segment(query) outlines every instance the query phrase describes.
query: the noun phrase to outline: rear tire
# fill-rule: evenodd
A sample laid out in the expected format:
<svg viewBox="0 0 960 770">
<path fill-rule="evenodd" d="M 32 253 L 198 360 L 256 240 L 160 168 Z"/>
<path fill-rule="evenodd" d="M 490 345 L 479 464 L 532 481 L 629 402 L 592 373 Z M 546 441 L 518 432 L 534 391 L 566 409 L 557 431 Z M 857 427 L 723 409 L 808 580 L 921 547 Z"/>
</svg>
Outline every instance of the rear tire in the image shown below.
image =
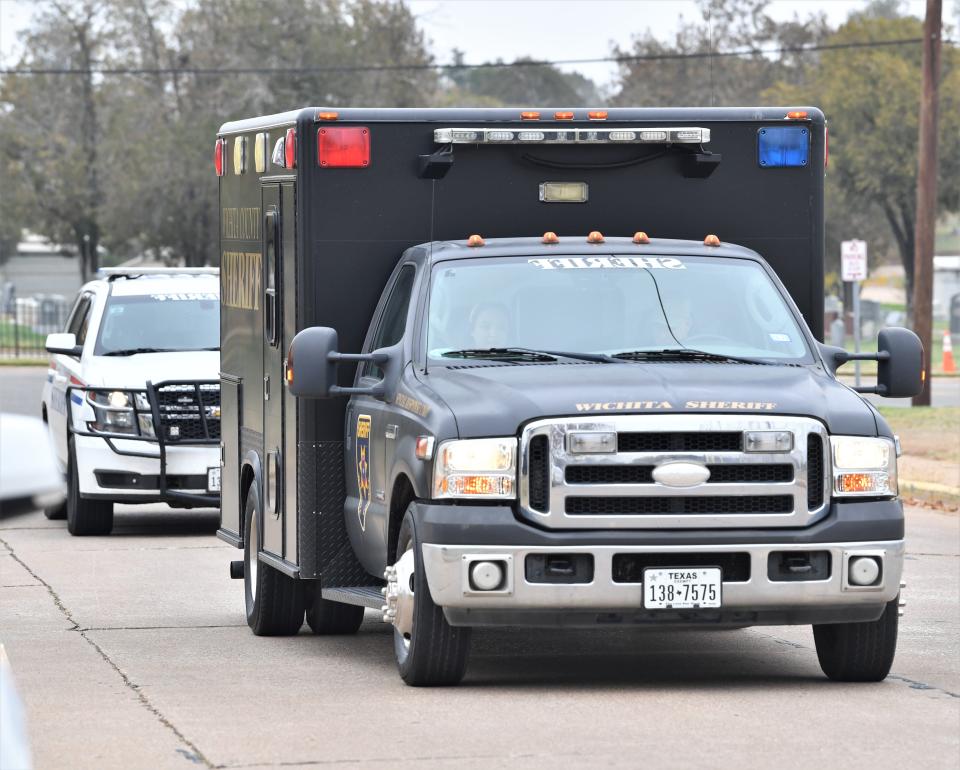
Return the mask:
<svg viewBox="0 0 960 770">
<path fill-rule="evenodd" d="M 68 530 L 74 536 L 107 535 L 113 530 L 113 502 L 108 500 L 94 500 L 81 498 L 80 492 L 74 439 L 70 438 L 68 445 L 68 471 L 67 475 L 68 493 L 66 503 L 66 514 Z"/>
<path fill-rule="evenodd" d="M 312 601 L 308 603 L 306 611 L 306 620 L 313 633 L 319 635 L 347 635 L 356 633 L 363 621 L 364 615 L 364 607 L 326 600 L 321 597 L 320 585 L 316 584 Z"/>
<path fill-rule="evenodd" d="M 400 675 L 406 684 L 413 686 L 446 686 L 459 684 L 466 671 L 471 635 L 471 628 L 449 626 L 442 609 L 434 603 L 430 593 L 421 556 L 421 548 L 412 511 L 416 503 L 411 503 L 406 512 L 400 528 L 396 553 L 399 559 L 408 549 L 413 549 L 415 566 L 413 575 L 414 599 L 412 631 L 408 640 L 395 628 L 394 633 L 395 651 Z"/>
<path fill-rule="evenodd" d="M 254 634 L 260 636 L 281 636 L 297 634 L 303 623 L 304 618 L 303 585 L 300 581 L 283 574 L 270 566 L 258 561 L 261 538 L 261 509 L 256 485 L 251 485 L 247 497 L 245 509 L 244 546 L 244 581 L 245 605 L 247 621 Z"/>
<path fill-rule="evenodd" d="M 887 604 L 882 615 L 878 620 L 870 622 L 814 625 L 813 630 L 818 658 L 824 674 L 832 680 L 850 682 L 881 682 L 889 672 L 895 656 L 898 630 L 898 598 Z"/>
</svg>

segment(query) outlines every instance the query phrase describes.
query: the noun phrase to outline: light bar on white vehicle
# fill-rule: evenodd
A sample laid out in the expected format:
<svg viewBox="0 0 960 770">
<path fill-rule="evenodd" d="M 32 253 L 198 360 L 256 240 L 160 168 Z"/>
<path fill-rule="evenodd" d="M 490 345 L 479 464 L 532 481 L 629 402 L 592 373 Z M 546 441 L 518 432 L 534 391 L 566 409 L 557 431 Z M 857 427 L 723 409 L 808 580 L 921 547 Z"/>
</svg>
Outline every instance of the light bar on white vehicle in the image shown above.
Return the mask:
<svg viewBox="0 0 960 770">
<path fill-rule="evenodd" d="M 538 128 L 534 129 L 494 128 L 468 128 L 451 127 L 434 129 L 434 139 L 437 144 L 697 144 L 704 144 L 710 142 L 710 129 L 697 127 L 638 127 L 592 128 Z"/>
</svg>

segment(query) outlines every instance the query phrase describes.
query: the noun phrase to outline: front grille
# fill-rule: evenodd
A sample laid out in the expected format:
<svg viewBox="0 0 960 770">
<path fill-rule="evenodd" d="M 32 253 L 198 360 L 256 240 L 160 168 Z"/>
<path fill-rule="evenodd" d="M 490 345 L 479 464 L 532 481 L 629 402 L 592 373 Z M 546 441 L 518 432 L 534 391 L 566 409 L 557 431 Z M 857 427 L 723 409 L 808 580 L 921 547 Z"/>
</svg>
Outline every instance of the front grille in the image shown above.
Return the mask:
<svg viewBox="0 0 960 770">
<path fill-rule="evenodd" d="M 807 440 L 807 501 L 809 510 L 815 510 L 821 507 L 824 501 L 824 483 L 823 442 L 819 435 L 810 433 Z"/>
<path fill-rule="evenodd" d="M 547 436 L 536 436 L 531 440 L 529 450 L 529 500 L 531 508 L 541 512 L 548 511 L 549 489 L 549 445 Z"/>
<path fill-rule="evenodd" d="M 806 527 L 825 515 L 826 433 L 822 425 L 812 418 L 764 413 L 600 414 L 546 418 L 526 424 L 519 440 L 523 453 L 518 515 L 549 529 L 693 529 Z M 744 434 L 751 431 L 786 431 L 794 438 L 790 450 L 774 452 L 745 452 Z M 671 488 L 654 480 L 654 475 L 670 482 L 671 472 L 660 473 L 671 463 L 698 464 L 710 472 L 705 481 L 686 488 Z M 615 450 L 586 455 L 568 451 L 570 436 L 577 433 L 617 435 Z"/>
<path fill-rule="evenodd" d="M 573 496 L 566 499 L 566 513 L 572 515 L 646 515 L 669 514 L 782 514 L 793 512 L 793 497 L 789 495 L 774 495 L 766 496 L 755 495 L 751 496 L 725 496 L 681 497 L 659 496 L 617 497 L 587 497 Z"/>
<path fill-rule="evenodd" d="M 220 385 L 211 383 L 202 384 L 198 383 L 184 384 L 174 384 L 154 386 L 161 428 L 165 440 L 173 442 L 181 442 L 219 440 L 221 434 L 220 423 Z"/>
<path fill-rule="evenodd" d="M 565 477 L 568 484 L 654 484 L 652 475 L 655 465 L 624 465 L 618 466 L 578 465 L 567 467 Z M 710 476 L 706 483 L 781 483 L 794 481 L 793 465 L 786 464 L 706 465 L 710 472 Z"/>
<path fill-rule="evenodd" d="M 618 452 L 739 452 L 742 448 L 742 432 L 627 432 L 618 434 Z"/>
<path fill-rule="evenodd" d="M 649 568 L 684 567 L 720 567 L 723 582 L 745 582 L 750 580 L 751 570 L 750 554 L 745 552 L 732 553 L 694 553 L 688 554 L 676 553 L 614 554 L 612 562 L 613 582 L 618 583 L 642 583 L 644 569 Z"/>
</svg>

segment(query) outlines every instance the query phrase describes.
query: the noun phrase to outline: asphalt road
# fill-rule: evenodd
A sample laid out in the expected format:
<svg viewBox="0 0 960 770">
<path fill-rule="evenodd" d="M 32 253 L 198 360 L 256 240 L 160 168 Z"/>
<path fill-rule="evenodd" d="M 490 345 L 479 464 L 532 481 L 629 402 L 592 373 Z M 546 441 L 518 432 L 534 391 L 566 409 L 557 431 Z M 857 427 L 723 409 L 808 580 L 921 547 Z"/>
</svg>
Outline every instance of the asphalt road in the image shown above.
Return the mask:
<svg viewBox="0 0 960 770">
<path fill-rule="evenodd" d="M 113 536 L 71 539 L 62 522 L 49 522 L 39 513 L 0 520 L 0 633 L 28 712 L 36 768 L 240 768 L 345 766 L 522 767 L 604 766 L 957 768 L 960 764 L 960 517 L 919 509 L 909 510 L 906 607 L 893 674 L 882 684 L 832 684 L 820 674 L 809 627 L 773 627 L 720 632 L 627 630 L 565 631 L 488 630 L 477 634 L 465 682 L 457 689 L 415 689 L 404 686 L 394 670 L 391 631 L 371 612 L 356 637 L 319 638 L 305 628 L 293 638 L 254 638 L 242 618 L 242 584 L 226 576 L 235 551 L 215 539 L 216 514 L 119 508 Z"/>
</svg>

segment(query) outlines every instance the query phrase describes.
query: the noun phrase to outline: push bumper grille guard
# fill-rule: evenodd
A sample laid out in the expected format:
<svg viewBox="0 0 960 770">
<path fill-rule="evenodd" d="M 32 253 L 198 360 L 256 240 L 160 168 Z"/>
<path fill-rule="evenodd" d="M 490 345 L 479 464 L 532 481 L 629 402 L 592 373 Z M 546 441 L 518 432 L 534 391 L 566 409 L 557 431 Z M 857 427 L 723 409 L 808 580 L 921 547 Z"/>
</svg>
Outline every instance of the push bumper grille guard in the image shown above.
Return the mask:
<svg viewBox="0 0 960 770">
<path fill-rule="evenodd" d="M 75 435 L 102 438 L 114 453 L 124 456 L 159 460 L 159 497 L 165 501 L 219 507 L 220 493 L 193 493 L 169 488 L 167 480 L 167 446 L 220 446 L 220 400 L 218 380 L 170 380 L 157 383 L 147 382 L 145 388 L 124 388 L 69 385 L 66 392 L 67 420 L 68 429 Z M 88 429 L 84 419 L 74 420 L 72 392 L 89 393 L 106 393 L 119 392 L 128 394 L 134 425 L 139 433 L 131 434 Z M 183 415 L 197 426 L 188 437 L 172 437 L 165 428 L 169 426 L 171 415 Z M 116 440 L 145 442 L 158 445 L 158 452 L 140 452 L 116 447 Z M 155 436 L 140 435 L 140 415 L 150 415 Z M 171 393 L 177 394 L 179 399 L 190 399 L 181 405 L 183 411 L 172 411 L 167 397 Z M 137 394 L 146 395 L 148 408 L 141 407 L 137 401 Z M 81 405 L 92 408 L 85 397 L 81 395 Z M 208 416 L 209 408 L 216 408 L 216 417 Z"/>
</svg>

